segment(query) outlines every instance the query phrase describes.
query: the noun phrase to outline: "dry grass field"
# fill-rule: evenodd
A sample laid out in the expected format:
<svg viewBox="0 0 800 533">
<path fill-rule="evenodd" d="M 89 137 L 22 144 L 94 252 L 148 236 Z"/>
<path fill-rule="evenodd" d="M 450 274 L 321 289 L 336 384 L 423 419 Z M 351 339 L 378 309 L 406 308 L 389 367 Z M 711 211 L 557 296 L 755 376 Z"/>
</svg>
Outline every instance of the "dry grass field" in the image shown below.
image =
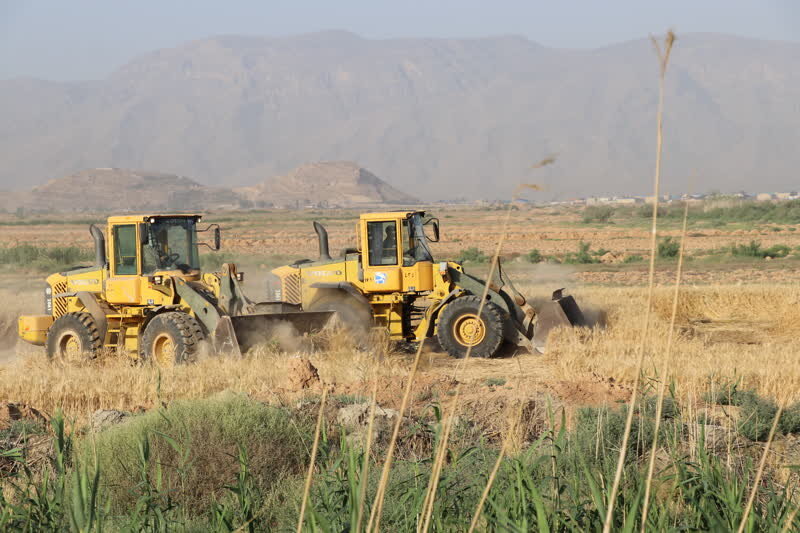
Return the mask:
<svg viewBox="0 0 800 533">
<path fill-rule="evenodd" d="M 645 302 L 646 263 L 532 264 L 522 255 L 535 248 L 545 254 L 576 250 L 580 241 L 619 255 L 644 253 L 646 228 L 580 227 L 580 210 L 530 208 L 512 212 L 510 233 L 503 252 L 505 267 L 523 293 L 534 298 L 546 297 L 554 288 L 567 287 L 590 315 L 606 315 L 605 324 L 592 329 L 555 331 L 545 356 L 522 353 L 491 361 L 471 361 L 464 370 L 430 345 L 422 374 L 427 380 L 466 379 L 478 397 L 486 391 L 486 381 L 512 379 L 521 368 L 526 391 L 548 393 L 570 405 L 595 404 L 624 397 L 624 387 L 633 381 L 635 351 L 640 339 Z M 738 381 L 774 398 L 800 399 L 800 365 L 791 364 L 797 354 L 793 340 L 800 331 L 796 311 L 800 290 L 791 282 L 800 277 L 800 263 L 791 256 L 772 260 L 754 259 L 726 262 L 688 261 L 676 325 L 678 333 L 673 351 L 676 387 L 680 393 L 701 395 L 705 388 Z M 288 392 L 286 366 L 294 353 L 271 348 L 243 360 L 211 359 L 158 376 L 154 369 L 131 366 L 125 361 L 101 360 L 82 368 L 58 368 L 48 363 L 39 349 L 15 343 L 15 319 L 22 311 L 36 312 L 42 303 L 39 289 L 44 273 L 6 268 L 1 298 L 9 304 L 0 313 L 3 361 L 0 397 L 30 403 L 51 412 L 59 406 L 70 413 L 85 414 L 99 408 L 132 409 L 174 399 L 203 397 L 225 389 L 240 390 L 264 399 Z M 328 226 L 334 251 L 353 243 L 347 239 L 355 230 L 356 211 L 302 212 L 213 213 L 206 218 L 224 224 L 222 258 L 242 261 L 251 272 L 246 286 L 254 298 L 265 297 L 262 281 L 269 269 L 289 259 L 316 255 L 316 238 L 310 220 L 319 219 Z M 433 251 L 438 258 L 456 258 L 468 245 L 489 253 L 499 236 L 502 212 L 452 207 L 439 211 L 444 237 Z M 319 369 L 323 380 L 362 394 L 368 389 L 368 353 L 329 353 L 316 349 L 307 354 Z M 77 225 L 39 224 L 8 226 L 6 247 L 22 241 L 44 247 L 58 243 L 86 248 L 91 243 L 82 217 Z M 655 362 L 664 352 L 669 322 L 675 261 L 667 259 L 658 262 L 653 325 L 647 343 L 648 355 Z M 743 240 L 736 230 L 687 239 L 688 254 L 693 248 L 716 249 Z M 413 356 L 395 348 L 386 357 L 390 364 L 380 366 L 388 378 L 404 374 Z M 800 244 L 800 232 L 763 230 L 764 243 Z M 466 262 L 467 269 L 483 274 L 488 264 Z M 648 375 L 655 377 L 654 364 L 646 361 Z"/>
</svg>

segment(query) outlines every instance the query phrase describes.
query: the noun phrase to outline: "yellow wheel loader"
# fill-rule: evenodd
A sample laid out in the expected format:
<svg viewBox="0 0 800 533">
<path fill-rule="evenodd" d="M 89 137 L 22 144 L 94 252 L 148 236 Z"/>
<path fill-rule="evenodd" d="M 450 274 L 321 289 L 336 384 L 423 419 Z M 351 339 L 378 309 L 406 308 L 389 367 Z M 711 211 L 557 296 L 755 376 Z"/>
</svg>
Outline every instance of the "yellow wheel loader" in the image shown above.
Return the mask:
<svg viewBox="0 0 800 533">
<path fill-rule="evenodd" d="M 281 302 L 285 305 L 295 305 L 306 311 L 329 311 L 338 313 L 347 323 L 379 326 L 387 329 L 392 340 L 416 342 L 435 336 L 443 349 L 455 357 L 463 357 L 471 346 L 471 356 L 490 357 L 497 355 L 504 342 L 543 352 L 548 332 L 557 325 L 585 325 L 584 316 L 573 298 L 562 294 L 562 289 L 555 291 L 551 300 L 534 309 L 514 287 L 499 265 L 488 284 L 487 301 L 480 305 L 487 282 L 465 272 L 461 264 L 450 261 L 436 262 L 431 254 L 429 243 L 439 241 L 439 222 L 420 210 L 362 214 L 357 225 L 358 248 L 345 250 L 339 259 L 329 255 L 327 230 L 314 221 L 319 243 L 319 257 L 316 261 L 304 260 L 271 271 L 280 279 Z"/>
<path fill-rule="evenodd" d="M 213 250 L 220 249 L 220 229 L 216 224 L 199 231 L 200 214 L 176 214 L 171 215 L 112 216 L 108 219 L 106 235 L 96 226 L 89 227 L 95 246 L 96 264 L 49 275 L 45 289 L 45 315 L 20 316 L 18 324 L 20 338 L 30 343 L 45 346 L 49 357 L 66 360 L 76 360 L 96 355 L 103 350 L 113 350 L 135 359 L 148 360 L 165 367 L 191 360 L 197 355 L 203 340 L 215 352 L 239 354 L 258 343 L 269 339 L 276 324 L 289 323 L 301 334 L 323 327 L 332 312 L 302 312 L 301 306 L 287 303 L 256 303 L 247 298 L 242 290 L 243 274 L 232 264 L 224 264 L 219 272 L 201 272 L 198 247 L 204 245 Z M 211 234 L 212 243 L 199 242 L 198 235 L 204 232 Z"/>
</svg>

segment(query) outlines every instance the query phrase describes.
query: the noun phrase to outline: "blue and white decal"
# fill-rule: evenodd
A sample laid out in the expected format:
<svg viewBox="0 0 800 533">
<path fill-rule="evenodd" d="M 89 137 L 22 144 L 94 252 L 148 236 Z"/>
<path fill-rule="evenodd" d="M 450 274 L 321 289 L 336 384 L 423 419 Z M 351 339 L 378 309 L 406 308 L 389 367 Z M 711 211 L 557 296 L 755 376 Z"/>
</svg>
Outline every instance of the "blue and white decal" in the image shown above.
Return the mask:
<svg viewBox="0 0 800 533">
<path fill-rule="evenodd" d="M 375 283 L 378 284 L 385 284 L 387 280 L 387 273 L 383 272 L 379 272 L 375 273 Z"/>
</svg>

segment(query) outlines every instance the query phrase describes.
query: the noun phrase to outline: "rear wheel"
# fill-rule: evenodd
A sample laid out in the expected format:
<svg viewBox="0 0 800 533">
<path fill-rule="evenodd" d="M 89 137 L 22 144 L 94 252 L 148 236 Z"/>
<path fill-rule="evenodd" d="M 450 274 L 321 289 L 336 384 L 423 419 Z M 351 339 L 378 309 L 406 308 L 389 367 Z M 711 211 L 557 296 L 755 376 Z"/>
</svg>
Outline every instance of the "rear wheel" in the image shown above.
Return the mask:
<svg viewBox="0 0 800 533">
<path fill-rule="evenodd" d="M 479 296 L 469 295 L 457 298 L 446 306 L 439 316 L 437 322 L 437 338 L 441 346 L 453 357 L 464 358 L 470 349 L 470 356 L 483 358 L 496 356 L 503 341 L 503 311 L 495 304 L 487 300 L 479 314 L 480 300 Z"/>
<path fill-rule="evenodd" d="M 48 331 L 46 343 L 46 351 L 49 359 L 73 363 L 87 360 L 96 357 L 102 347 L 103 339 L 100 339 L 98 330 L 93 317 L 87 313 L 68 313 L 56 319 Z"/>
<path fill-rule="evenodd" d="M 151 361 L 161 368 L 170 368 L 176 365 L 194 360 L 201 344 L 205 337 L 196 319 L 184 312 L 167 312 L 154 317 L 148 324 L 142 337 L 140 350 L 142 359 Z"/>
</svg>

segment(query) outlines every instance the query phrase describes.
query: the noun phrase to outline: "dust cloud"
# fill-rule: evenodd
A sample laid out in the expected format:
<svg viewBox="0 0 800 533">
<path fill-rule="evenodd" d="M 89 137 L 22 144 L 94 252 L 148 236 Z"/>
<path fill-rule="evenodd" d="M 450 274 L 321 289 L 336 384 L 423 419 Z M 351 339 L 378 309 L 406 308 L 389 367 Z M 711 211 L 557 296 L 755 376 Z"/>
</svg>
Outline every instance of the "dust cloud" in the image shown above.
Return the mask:
<svg viewBox="0 0 800 533">
<path fill-rule="evenodd" d="M 0 314 L 0 364 L 5 364 L 13 362 L 25 353 L 36 350 L 36 347 L 28 345 L 18 339 L 17 327 L 18 317 L 23 314 L 30 314 L 41 313 L 42 298 L 41 293 L 23 289 L 0 289 L 0 301 L 5 302 Z"/>
<path fill-rule="evenodd" d="M 525 282 L 517 283 L 517 287 L 535 309 L 539 309 L 551 301 L 553 291 L 564 288 L 564 295 L 573 295 L 585 318 L 585 325 L 589 327 L 607 327 L 607 312 L 599 306 L 581 298 L 579 293 L 582 284 L 574 275 L 579 271 L 575 266 L 562 264 L 544 262 L 535 264 L 525 268 L 522 278 Z M 517 273 L 518 276 L 523 273 Z"/>
<path fill-rule="evenodd" d="M 543 262 L 532 265 L 529 271 L 529 280 L 546 291 L 549 287 L 550 295 L 555 289 L 575 287 L 576 282 L 575 275 L 577 270 L 574 266 L 554 263 Z"/>
</svg>

